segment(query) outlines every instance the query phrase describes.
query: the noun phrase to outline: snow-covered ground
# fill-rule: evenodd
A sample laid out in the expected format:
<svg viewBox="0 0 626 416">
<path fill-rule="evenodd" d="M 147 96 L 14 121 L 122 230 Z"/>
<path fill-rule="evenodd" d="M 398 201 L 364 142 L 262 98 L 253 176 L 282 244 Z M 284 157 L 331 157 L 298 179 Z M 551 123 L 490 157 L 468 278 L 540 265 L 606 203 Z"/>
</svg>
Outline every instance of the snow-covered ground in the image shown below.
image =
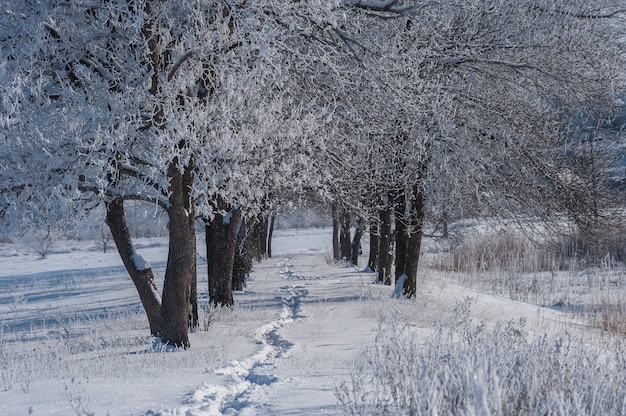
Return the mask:
<svg viewBox="0 0 626 416">
<path fill-rule="evenodd" d="M 395 314 L 414 328 L 417 334 L 428 334 L 435 323 L 451 319 L 459 300 L 472 298 L 471 317 L 490 325 L 500 321 L 523 321 L 529 334 L 568 332 L 597 340 L 586 321 L 558 310 L 514 301 L 461 287 L 431 269 L 421 269 L 420 292 L 415 301 L 392 299 L 392 288 L 372 284 L 373 276 L 356 268 L 332 264 L 329 229 L 277 230 L 273 244 L 274 257 L 256 266 L 244 291 L 235 295 L 236 306 L 231 310 L 205 309 L 202 314 L 202 330 L 191 334 L 191 350 L 170 352 L 155 350 L 134 288 L 114 250 L 105 254 L 97 243 L 58 247 L 45 260 L 12 244 L 0 244 L 0 415 L 208 415 L 231 414 L 301 415 L 342 413 L 335 389 L 352 377 L 355 360 L 374 340 L 381 317 Z M 166 240 L 139 240 L 138 251 L 162 277 L 167 253 Z M 202 305 L 206 304 L 206 263 L 199 257 L 199 288 Z"/>
</svg>

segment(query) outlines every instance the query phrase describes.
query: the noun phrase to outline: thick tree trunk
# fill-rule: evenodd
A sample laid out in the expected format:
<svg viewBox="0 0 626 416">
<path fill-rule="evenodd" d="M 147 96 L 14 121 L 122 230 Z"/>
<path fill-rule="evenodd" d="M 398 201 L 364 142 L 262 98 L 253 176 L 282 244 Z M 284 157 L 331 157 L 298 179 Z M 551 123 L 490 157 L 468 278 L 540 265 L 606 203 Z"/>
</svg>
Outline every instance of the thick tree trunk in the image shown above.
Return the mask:
<svg viewBox="0 0 626 416">
<path fill-rule="evenodd" d="M 125 267 L 137 289 L 142 305 L 146 313 L 152 335 L 157 336 L 159 329 L 161 303 L 161 299 L 155 281 L 152 269 L 135 251 L 132 241 L 131 235 L 127 226 L 124 209 L 124 203 L 121 198 L 117 198 L 106 204 L 106 221 Z"/>
<path fill-rule="evenodd" d="M 253 260 L 255 248 L 255 243 L 251 237 L 250 233 L 251 223 L 242 222 L 237 233 L 237 242 L 233 265 L 233 277 L 232 282 L 234 291 L 242 291 L 245 286 L 247 275 L 252 271 Z"/>
<path fill-rule="evenodd" d="M 342 210 L 341 221 L 340 246 L 340 258 L 346 261 L 346 262 L 350 261 L 351 255 L 351 217 L 349 211 L 345 209 Z"/>
<path fill-rule="evenodd" d="M 358 261 L 361 250 L 361 240 L 364 230 L 364 219 L 359 216 L 356 222 L 355 233 L 352 240 L 351 249 L 351 263 L 358 267 Z"/>
<path fill-rule="evenodd" d="M 333 255 L 333 259 L 338 262 L 341 258 L 340 248 L 339 241 L 340 223 L 337 210 L 337 205 L 332 203 L 332 215 L 333 233 L 332 237 Z"/>
<path fill-rule="evenodd" d="M 193 183 L 192 167 L 188 165 L 183 173 L 179 170 L 176 158 L 170 164 L 168 168 L 168 176 L 170 180 L 169 215 L 169 245 L 168 258 L 164 282 L 159 335 L 164 343 L 175 346 L 185 348 L 189 348 L 188 330 L 190 322 L 190 311 L 192 287 L 193 280 L 197 278 L 196 273 L 196 242 L 194 222 L 194 204 L 191 198 L 191 187 Z"/>
<path fill-rule="evenodd" d="M 241 213 L 240 209 L 231 207 L 228 209 L 223 202 L 218 202 L 219 207 L 228 211 L 226 215 L 217 213 L 212 221 L 205 221 L 207 254 L 209 293 L 209 299 L 212 304 L 222 306 L 232 306 L 234 302 L 232 291 L 233 264 L 234 264 L 235 251 L 237 247 L 237 233 L 240 223 Z"/>
<path fill-rule="evenodd" d="M 405 273 L 407 277 L 404 283 L 403 289 L 403 293 L 406 297 L 411 298 L 416 294 L 417 286 L 417 273 L 420 256 L 421 245 L 423 234 L 423 225 L 425 216 L 424 207 L 424 195 L 422 189 L 416 185 L 412 191 L 410 203 L 410 227 L 407 244 L 406 266 Z"/>
<path fill-rule="evenodd" d="M 274 229 L 275 221 L 275 215 L 272 215 L 270 220 L 268 233 L 267 242 L 267 254 L 268 258 L 272 258 L 272 241 Z"/>
<path fill-rule="evenodd" d="M 380 211 L 380 224 L 379 228 L 380 232 L 380 239 L 378 261 L 378 281 L 386 285 L 392 285 L 391 272 L 391 208 L 387 206 Z"/>
<path fill-rule="evenodd" d="M 369 227 L 369 235 L 370 239 L 369 244 L 369 251 L 368 264 L 367 266 L 370 272 L 376 272 L 378 266 L 379 248 L 380 240 L 379 236 L 378 221 L 371 223 Z"/>
</svg>

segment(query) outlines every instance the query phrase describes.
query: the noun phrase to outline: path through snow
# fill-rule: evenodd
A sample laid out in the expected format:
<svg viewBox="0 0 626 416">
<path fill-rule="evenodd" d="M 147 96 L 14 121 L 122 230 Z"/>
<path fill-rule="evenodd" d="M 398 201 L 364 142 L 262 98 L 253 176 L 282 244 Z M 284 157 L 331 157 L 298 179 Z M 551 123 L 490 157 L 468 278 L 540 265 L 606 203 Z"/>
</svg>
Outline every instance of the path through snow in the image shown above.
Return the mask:
<svg viewBox="0 0 626 416">
<path fill-rule="evenodd" d="M 280 357 L 294 345 L 282 336 L 280 330 L 297 319 L 303 319 L 301 312 L 301 300 L 307 295 L 308 291 L 303 285 L 285 285 L 279 288 L 282 307 L 276 319 L 259 327 L 254 331 L 259 350 L 253 355 L 242 360 L 233 361 L 225 367 L 214 369 L 213 373 L 219 377 L 220 383 L 207 383 L 192 394 L 186 404 L 179 408 L 157 413 L 148 411 L 148 415 L 198 416 L 213 415 L 257 415 L 269 403 L 262 398 L 267 395 L 272 385 L 281 381 L 275 374 L 275 360 Z M 294 279 L 294 275 L 287 265 L 288 259 L 277 263 L 280 268 L 279 274 L 286 279 Z"/>
</svg>

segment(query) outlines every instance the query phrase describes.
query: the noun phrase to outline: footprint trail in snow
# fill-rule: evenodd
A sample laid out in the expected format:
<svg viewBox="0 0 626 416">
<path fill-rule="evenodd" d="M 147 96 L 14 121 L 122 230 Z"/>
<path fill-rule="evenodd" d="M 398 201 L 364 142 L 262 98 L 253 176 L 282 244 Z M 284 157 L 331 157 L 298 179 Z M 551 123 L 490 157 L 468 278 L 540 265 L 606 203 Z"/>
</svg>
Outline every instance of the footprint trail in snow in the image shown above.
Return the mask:
<svg viewBox="0 0 626 416">
<path fill-rule="evenodd" d="M 288 285 L 280 287 L 282 306 L 278 318 L 255 329 L 255 338 L 260 348 L 255 354 L 243 360 L 235 361 L 226 366 L 212 371 L 217 375 L 222 376 L 224 381 L 220 384 L 206 384 L 193 393 L 182 407 L 162 412 L 148 412 L 147 415 L 156 416 L 202 416 L 225 415 L 255 415 L 270 403 L 264 402 L 263 397 L 272 384 L 282 382 L 272 372 L 275 359 L 280 357 L 286 351 L 294 345 L 288 341 L 282 338 L 279 332 L 281 328 L 297 319 L 301 318 L 300 309 L 301 299 L 307 295 L 307 290 L 302 285 Z M 286 263 L 282 262 L 278 266 L 282 266 Z"/>
</svg>

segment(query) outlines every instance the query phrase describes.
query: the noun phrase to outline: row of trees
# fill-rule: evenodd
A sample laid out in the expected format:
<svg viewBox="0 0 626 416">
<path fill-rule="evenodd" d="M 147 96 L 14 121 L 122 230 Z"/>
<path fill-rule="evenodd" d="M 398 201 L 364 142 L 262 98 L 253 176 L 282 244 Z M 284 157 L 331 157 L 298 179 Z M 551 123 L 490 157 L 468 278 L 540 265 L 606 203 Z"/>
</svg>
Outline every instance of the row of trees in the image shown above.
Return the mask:
<svg viewBox="0 0 626 416">
<path fill-rule="evenodd" d="M 267 221 L 282 201 L 304 199 L 311 194 L 330 202 L 342 213 L 356 212 L 364 219 L 379 219 L 381 258 L 385 255 L 392 212 L 395 218 L 396 274 L 404 277 L 404 294 L 413 296 L 423 225 L 427 211 L 437 214 L 483 206 L 533 213 L 566 213 L 582 225 L 587 218 L 586 182 L 561 159 L 568 121 L 576 112 L 611 108 L 622 85 L 619 29 L 624 15 L 617 1 L 515 1 L 505 0 L 448 2 L 304 1 L 105 0 L 101 1 L 7 1 L 0 14 L 1 87 L 0 120 L 0 211 L 5 225 L 41 224 L 62 219 L 78 220 L 100 203 L 106 207 L 106 222 L 147 314 L 151 331 L 167 344 L 189 347 L 188 328 L 197 323 L 196 220 L 205 223 L 210 299 L 217 304 L 232 305 L 233 276 L 250 267 L 234 260 L 255 223 L 268 230 Z M 125 217 L 125 200 L 148 201 L 166 212 L 169 219 L 169 253 L 162 292 L 157 289 L 153 273 L 134 248 Z M 388 266 L 380 280 L 391 280 Z"/>
</svg>

